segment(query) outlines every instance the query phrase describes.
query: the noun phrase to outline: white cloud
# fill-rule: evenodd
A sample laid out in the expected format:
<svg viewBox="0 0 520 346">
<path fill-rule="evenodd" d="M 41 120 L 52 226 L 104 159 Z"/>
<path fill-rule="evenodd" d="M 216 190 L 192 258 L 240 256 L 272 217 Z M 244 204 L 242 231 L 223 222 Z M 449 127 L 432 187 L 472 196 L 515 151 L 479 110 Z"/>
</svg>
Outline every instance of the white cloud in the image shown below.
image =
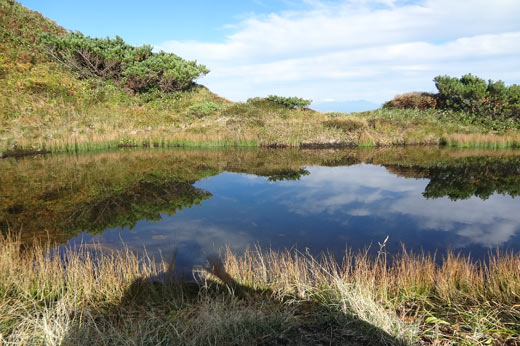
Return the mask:
<svg viewBox="0 0 520 346">
<path fill-rule="evenodd" d="M 205 64 L 213 71 L 201 81 L 217 93 L 234 100 L 244 100 L 249 97 L 272 93 L 303 96 L 319 101 L 332 98 L 341 101 L 363 99 L 380 103 L 400 92 L 433 89 L 432 78 L 439 74 L 459 75 L 470 72 L 490 79 L 502 79 L 510 83 L 520 81 L 520 26 L 517 16 L 520 11 L 520 2 L 516 0 L 500 0 L 492 2 L 477 0 L 466 1 L 434 0 L 416 2 L 389 0 L 351 0 L 337 2 L 305 1 L 305 10 L 276 13 L 260 17 L 251 17 L 235 26 L 235 32 L 222 43 L 167 41 L 156 47 Z"/>
<path fill-rule="evenodd" d="M 178 254 L 176 260 L 183 265 L 187 265 L 186 270 L 195 264 L 202 266 L 210 255 L 218 254 L 227 248 L 237 252 L 241 252 L 254 243 L 254 238 L 249 234 L 245 233 L 238 229 L 227 228 L 213 224 L 203 220 L 195 219 L 184 220 L 178 217 L 182 214 L 177 214 L 173 216 L 165 217 L 158 223 L 142 221 L 132 230 L 116 228 L 107 230 L 101 235 L 92 236 L 87 234 L 83 234 L 68 241 L 68 245 L 82 242 L 86 247 L 97 248 L 100 243 L 104 250 L 118 249 L 123 244 L 135 253 L 147 254 L 159 261 L 161 257 L 167 260 L 174 253 Z"/>
</svg>

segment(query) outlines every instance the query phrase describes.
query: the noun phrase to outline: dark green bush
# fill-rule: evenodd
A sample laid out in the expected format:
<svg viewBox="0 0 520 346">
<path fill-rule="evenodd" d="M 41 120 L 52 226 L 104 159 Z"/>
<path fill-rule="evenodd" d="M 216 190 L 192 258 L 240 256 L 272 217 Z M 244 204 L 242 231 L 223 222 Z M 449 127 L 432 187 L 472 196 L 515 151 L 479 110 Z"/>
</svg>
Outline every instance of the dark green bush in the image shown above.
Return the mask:
<svg viewBox="0 0 520 346">
<path fill-rule="evenodd" d="M 127 44 L 118 36 L 114 39 L 107 38 L 103 39 L 87 37 L 77 31 L 61 37 L 51 34 L 41 34 L 41 41 L 49 55 L 58 61 L 76 71 L 85 77 L 97 76 L 107 79 L 115 79 L 125 87 L 137 92 L 144 92 L 155 89 L 167 92 L 182 90 L 192 85 L 195 79 L 210 72 L 204 65 L 199 65 L 194 61 L 187 61 L 173 54 L 164 52 L 154 53 L 150 45 L 135 47 Z"/>
<path fill-rule="evenodd" d="M 445 108 L 457 111 L 466 112 L 475 115 L 477 119 L 485 120 L 486 118 L 492 120 L 507 120 L 520 121 L 520 86 L 515 84 L 507 86 L 501 81 L 495 82 L 491 80 L 487 82 L 479 77 L 468 74 L 459 78 L 444 76 L 439 76 L 435 77 L 434 81 L 439 93 L 439 98 L 445 104 Z"/>
<path fill-rule="evenodd" d="M 246 103 L 256 103 L 269 102 L 277 104 L 289 109 L 297 109 L 295 108 L 303 109 L 309 106 L 312 102 L 312 100 L 307 100 L 302 98 L 294 97 L 283 97 L 274 95 L 270 95 L 265 98 L 261 98 L 257 97 L 248 99 Z"/>
<path fill-rule="evenodd" d="M 274 95 L 270 95 L 265 99 L 267 100 L 281 105 L 287 108 L 291 109 L 295 109 L 297 108 L 302 109 L 308 107 L 312 102 L 312 100 L 305 99 L 296 97 L 283 97 Z"/>
</svg>

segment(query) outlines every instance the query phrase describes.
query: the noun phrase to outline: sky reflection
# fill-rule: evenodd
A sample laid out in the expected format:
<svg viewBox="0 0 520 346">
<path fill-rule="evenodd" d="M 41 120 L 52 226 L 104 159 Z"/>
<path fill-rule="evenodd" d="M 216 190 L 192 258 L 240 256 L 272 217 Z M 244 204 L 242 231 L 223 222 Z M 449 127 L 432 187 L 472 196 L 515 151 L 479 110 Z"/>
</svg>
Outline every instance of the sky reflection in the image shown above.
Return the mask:
<svg viewBox="0 0 520 346">
<path fill-rule="evenodd" d="M 464 200 L 453 201 L 448 198 L 426 199 L 423 194 L 430 179 L 403 178 L 389 172 L 385 167 L 366 164 L 344 167 L 330 167 L 310 166 L 305 168 L 311 173 L 300 180 L 269 182 L 268 178 L 245 174 L 225 173 L 198 181 L 194 186 L 211 193 L 212 197 L 197 206 L 185 209 L 172 216 L 162 215 L 162 220 L 157 222 L 140 221 L 132 230 L 110 229 L 95 239 L 118 247 L 121 240 L 131 247 L 145 247 L 150 254 L 171 253 L 175 247 L 178 251 L 178 263 L 183 266 L 202 264 L 208 255 L 217 253 L 227 245 L 236 252 L 258 244 L 264 248 L 309 248 L 315 254 L 325 250 L 341 256 L 346 247 L 361 249 L 374 245 L 389 236 L 387 251 L 398 252 L 403 244 L 410 250 L 442 253 L 448 249 L 469 253 L 476 257 L 484 256 L 490 249 L 497 247 L 519 249 L 520 214 L 518 201 L 509 196 L 496 194 L 485 200 L 474 197 Z M 82 239 L 94 239 L 84 234 Z"/>
</svg>

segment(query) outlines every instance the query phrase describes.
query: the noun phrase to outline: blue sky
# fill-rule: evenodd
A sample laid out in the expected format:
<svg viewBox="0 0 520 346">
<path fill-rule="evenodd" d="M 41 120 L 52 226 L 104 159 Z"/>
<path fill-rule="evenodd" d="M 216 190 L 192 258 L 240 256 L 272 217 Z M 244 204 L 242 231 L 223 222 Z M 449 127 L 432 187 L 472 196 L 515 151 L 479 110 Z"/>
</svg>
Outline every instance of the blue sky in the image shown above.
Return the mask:
<svg viewBox="0 0 520 346">
<path fill-rule="evenodd" d="M 472 73 L 487 79 L 501 79 L 508 83 L 520 83 L 520 22 L 517 17 L 520 12 L 520 1 L 516 0 L 416 0 L 324 0 L 180 1 L 83 1 L 21 0 L 22 4 L 45 15 L 68 29 L 77 30 L 91 36 L 103 37 L 119 35 L 132 44 L 153 44 L 157 50 L 161 49 L 207 65 L 211 73 L 199 81 L 220 95 L 235 101 L 244 101 L 249 97 L 273 94 L 311 98 L 316 109 L 346 111 L 374 107 L 400 93 L 416 90 L 434 91 L 433 78 L 440 74 L 459 76 L 466 73 Z"/>
<path fill-rule="evenodd" d="M 157 44 L 170 40 L 223 42 L 228 34 L 232 32 L 231 26 L 248 17 L 284 11 L 297 7 L 301 7 L 301 3 L 285 1 L 264 0 L 250 1 L 233 0 L 219 1 L 198 0 L 190 1 L 150 1 L 146 2 L 114 0 L 68 1 L 44 0 L 21 0 L 22 4 L 45 15 L 70 30 L 78 30 L 89 36 L 103 37 L 119 35 L 128 42 L 135 45 L 146 44 Z"/>
</svg>

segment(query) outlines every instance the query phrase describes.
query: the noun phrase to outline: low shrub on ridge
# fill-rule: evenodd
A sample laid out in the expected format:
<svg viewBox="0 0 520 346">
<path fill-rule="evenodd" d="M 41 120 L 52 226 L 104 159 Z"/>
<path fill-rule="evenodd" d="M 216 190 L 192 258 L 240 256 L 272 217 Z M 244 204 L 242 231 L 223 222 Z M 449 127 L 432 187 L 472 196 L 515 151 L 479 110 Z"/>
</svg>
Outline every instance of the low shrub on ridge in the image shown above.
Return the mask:
<svg viewBox="0 0 520 346">
<path fill-rule="evenodd" d="M 268 102 L 277 104 L 289 109 L 304 109 L 308 107 L 312 102 L 312 100 L 305 99 L 297 97 L 285 97 L 273 95 L 269 95 L 269 96 L 265 98 L 261 98 L 257 97 L 248 99 L 247 102 L 250 103 Z"/>
<path fill-rule="evenodd" d="M 439 76 L 435 77 L 434 81 L 439 93 L 439 97 L 445 104 L 446 108 L 458 111 L 468 112 L 474 114 L 478 114 L 482 117 L 487 117 L 493 120 L 509 120 L 520 121 L 520 85 L 515 84 L 508 86 L 501 80 L 495 82 L 491 80 L 487 81 L 471 74 L 467 74 L 460 78 L 445 76 Z"/>
<path fill-rule="evenodd" d="M 398 95 L 382 106 L 387 109 L 416 109 L 420 110 L 435 109 L 451 112 L 457 116 L 457 121 L 466 124 L 481 124 L 488 128 L 496 130 L 504 130 L 520 127 L 520 85 L 514 84 L 507 87 L 503 81 L 486 80 L 470 74 L 466 74 L 459 78 L 447 76 L 438 76 L 433 79 L 439 92 L 435 94 L 420 92 L 415 92 Z"/>
<path fill-rule="evenodd" d="M 59 36 L 47 33 L 41 34 L 41 40 L 46 51 L 52 58 L 74 70 L 84 77 L 97 76 L 106 79 L 112 79 L 118 81 L 125 87 L 135 92 L 145 92 L 151 90 L 158 89 L 164 92 L 172 92 L 185 89 L 192 85 L 195 79 L 210 72 L 204 65 L 199 65 L 194 61 L 187 61 L 174 54 L 162 51 L 158 53 L 152 52 L 152 46 L 146 45 L 135 47 L 127 44 L 118 36 L 114 39 L 107 38 L 103 39 L 89 37 L 77 32 L 72 32 L 64 36 Z"/>
</svg>

